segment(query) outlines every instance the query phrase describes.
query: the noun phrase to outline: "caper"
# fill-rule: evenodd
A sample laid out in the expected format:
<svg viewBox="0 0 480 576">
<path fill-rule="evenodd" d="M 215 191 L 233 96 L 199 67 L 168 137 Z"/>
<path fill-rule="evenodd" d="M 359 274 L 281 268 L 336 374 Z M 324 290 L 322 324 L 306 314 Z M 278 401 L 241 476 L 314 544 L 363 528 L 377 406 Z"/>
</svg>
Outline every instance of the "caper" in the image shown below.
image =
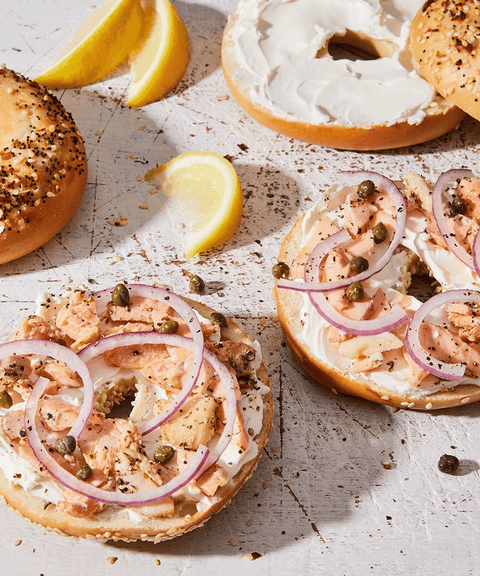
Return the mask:
<svg viewBox="0 0 480 576">
<path fill-rule="evenodd" d="M 457 214 L 462 215 L 466 213 L 467 207 L 463 199 L 459 196 L 455 196 L 450 204 L 451 209 L 453 213 L 453 214 Z"/>
<path fill-rule="evenodd" d="M 358 186 L 357 190 L 357 194 L 362 198 L 366 198 L 372 194 L 376 191 L 375 186 L 375 184 L 370 180 L 366 180 L 361 182 Z"/>
<path fill-rule="evenodd" d="M 119 306 L 124 307 L 128 306 L 130 300 L 128 288 L 122 283 L 116 285 L 112 292 L 112 296 L 111 296 L 113 304 Z"/>
<path fill-rule="evenodd" d="M 6 391 L 5 390 L 0 393 L 0 407 L 8 409 L 12 406 L 13 402 L 11 395 Z"/>
<path fill-rule="evenodd" d="M 358 281 L 351 283 L 346 290 L 346 296 L 350 301 L 354 302 L 362 300 L 364 293 L 363 285 Z"/>
<path fill-rule="evenodd" d="M 55 443 L 55 447 L 58 453 L 65 455 L 73 454 L 76 448 L 76 440 L 74 436 L 69 435 L 58 438 Z"/>
<path fill-rule="evenodd" d="M 454 474 L 457 470 L 459 466 L 459 461 L 457 457 L 453 455 L 444 454 L 440 458 L 438 462 L 438 467 L 440 471 L 449 474 Z"/>
<path fill-rule="evenodd" d="M 211 323 L 217 325 L 221 328 L 226 328 L 228 327 L 228 323 L 224 315 L 220 313 L 216 312 L 213 312 L 210 317 Z"/>
<path fill-rule="evenodd" d="M 154 455 L 154 460 L 159 463 L 164 464 L 171 460 L 175 453 L 175 449 L 168 445 L 162 445 L 155 450 Z"/>
<path fill-rule="evenodd" d="M 177 321 L 173 320 L 167 320 L 162 323 L 159 329 L 159 332 L 167 334 L 173 334 L 177 333 L 179 328 L 179 324 Z"/>
<path fill-rule="evenodd" d="M 272 273 L 275 278 L 278 279 L 284 278 L 288 278 L 289 272 L 289 267 L 286 263 L 282 262 L 278 262 L 277 264 L 273 265 L 272 269 Z"/>
<path fill-rule="evenodd" d="M 350 266 L 353 271 L 357 273 L 360 273 L 366 271 L 369 267 L 369 261 L 361 256 L 357 256 L 350 261 Z"/>
<path fill-rule="evenodd" d="M 91 476 L 92 472 L 92 471 L 91 467 L 87 464 L 82 464 L 77 468 L 76 475 L 77 479 L 82 480 L 86 480 Z"/>
<path fill-rule="evenodd" d="M 387 237 L 388 233 L 387 229 L 383 222 L 378 222 L 380 223 L 376 224 L 372 230 L 373 234 L 374 243 L 377 244 L 384 242 Z"/>
<path fill-rule="evenodd" d="M 205 288 L 205 283 L 202 278 L 197 275 L 193 275 L 190 277 L 189 286 L 190 292 L 198 294 L 202 294 L 204 292 Z"/>
</svg>

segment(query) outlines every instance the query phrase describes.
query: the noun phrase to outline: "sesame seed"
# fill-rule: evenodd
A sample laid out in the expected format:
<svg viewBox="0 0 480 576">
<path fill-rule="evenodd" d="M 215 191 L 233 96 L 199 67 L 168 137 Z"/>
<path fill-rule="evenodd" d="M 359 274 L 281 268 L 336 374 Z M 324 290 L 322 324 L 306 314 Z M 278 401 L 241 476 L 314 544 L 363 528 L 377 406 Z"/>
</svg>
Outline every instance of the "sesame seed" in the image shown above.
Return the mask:
<svg viewBox="0 0 480 576">
<path fill-rule="evenodd" d="M 387 401 L 391 398 L 388 396 L 382 396 L 381 399 Z"/>
<path fill-rule="evenodd" d="M 428 410 L 429 410 L 433 408 L 433 405 L 430 403 L 429 403 L 424 407 Z"/>
<path fill-rule="evenodd" d="M 469 401 L 470 403 L 470 398 L 468 397 L 461 399 L 461 403 L 464 404 L 468 403 Z"/>
</svg>

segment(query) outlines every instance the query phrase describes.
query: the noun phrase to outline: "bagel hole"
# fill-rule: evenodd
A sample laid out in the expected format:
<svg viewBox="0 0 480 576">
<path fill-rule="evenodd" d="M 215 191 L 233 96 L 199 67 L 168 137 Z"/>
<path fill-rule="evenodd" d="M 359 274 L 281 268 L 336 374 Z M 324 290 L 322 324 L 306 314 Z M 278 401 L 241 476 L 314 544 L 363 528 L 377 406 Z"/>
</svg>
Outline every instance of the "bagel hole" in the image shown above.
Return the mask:
<svg viewBox="0 0 480 576">
<path fill-rule="evenodd" d="M 359 32 L 353 32 L 348 29 L 344 35 L 336 34 L 331 37 L 326 47 L 321 50 L 317 53 L 317 58 L 324 57 L 326 52 L 335 60 L 349 60 L 353 61 L 360 60 L 376 60 L 381 58 L 390 56 L 397 50 L 397 46 L 393 43 L 387 41 L 374 39 Z"/>
</svg>

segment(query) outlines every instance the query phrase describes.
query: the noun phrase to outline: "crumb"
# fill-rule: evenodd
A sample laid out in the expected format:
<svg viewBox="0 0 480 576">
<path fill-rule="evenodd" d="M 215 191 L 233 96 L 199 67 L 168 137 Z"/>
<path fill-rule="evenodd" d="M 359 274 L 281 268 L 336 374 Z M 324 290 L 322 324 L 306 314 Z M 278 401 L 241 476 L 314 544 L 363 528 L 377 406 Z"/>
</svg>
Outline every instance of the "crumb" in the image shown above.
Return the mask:
<svg viewBox="0 0 480 576">
<path fill-rule="evenodd" d="M 385 469 L 387 470 L 391 468 L 391 463 L 388 461 L 382 461 L 381 463 L 384 468 Z"/>
<path fill-rule="evenodd" d="M 138 155 L 134 154 L 130 154 L 129 157 L 129 158 L 134 160 L 137 159 L 138 159 Z"/>
<path fill-rule="evenodd" d="M 158 189 L 154 188 L 152 188 L 148 190 L 148 193 L 152 195 L 156 194 L 158 193 Z"/>
<path fill-rule="evenodd" d="M 231 546 L 235 546 L 237 545 L 237 541 L 233 538 L 230 538 L 229 542 Z"/>
<path fill-rule="evenodd" d="M 155 565 L 158 566 L 162 563 L 161 562 L 159 559 L 155 559 Z"/>
<path fill-rule="evenodd" d="M 118 558 L 113 556 L 109 556 L 107 559 L 107 560 L 110 564 L 114 564 L 118 559 Z"/>
<path fill-rule="evenodd" d="M 249 519 L 247 522 L 247 526 L 252 526 L 253 522 L 253 519 Z"/>
<path fill-rule="evenodd" d="M 140 206 L 139 204 L 139 209 L 146 210 L 150 209 L 148 204 L 141 204 Z"/>
<path fill-rule="evenodd" d="M 13 542 L 13 546 L 15 546 L 15 547 L 20 545 L 22 544 L 22 540 L 18 539 L 20 540 L 16 540 Z"/>
<path fill-rule="evenodd" d="M 102 130 L 97 130 L 95 133 L 96 136 L 98 136 L 102 134 Z"/>
<path fill-rule="evenodd" d="M 269 487 L 269 483 L 266 479 L 263 483 L 263 489 L 265 490 Z"/>
<path fill-rule="evenodd" d="M 271 450 L 277 452 L 278 452 L 282 449 L 279 447 L 271 447 Z"/>
<path fill-rule="evenodd" d="M 146 125 L 142 125 L 137 128 L 138 131 L 142 131 L 146 129 L 147 127 Z"/>
<path fill-rule="evenodd" d="M 137 175 L 136 180 L 137 178 L 138 183 L 139 182 L 143 181 L 143 177 L 141 175 Z"/>
<path fill-rule="evenodd" d="M 217 101 L 223 101 L 228 100 L 230 96 L 227 94 L 223 95 L 217 96 Z"/>
<path fill-rule="evenodd" d="M 257 559 L 261 557 L 262 555 L 256 552 L 254 552 L 250 554 L 245 554 L 244 556 L 247 560 L 252 561 Z"/>
<path fill-rule="evenodd" d="M 260 325 L 262 325 L 262 326 L 266 324 L 267 320 L 268 319 L 264 317 L 260 319 Z"/>
</svg>

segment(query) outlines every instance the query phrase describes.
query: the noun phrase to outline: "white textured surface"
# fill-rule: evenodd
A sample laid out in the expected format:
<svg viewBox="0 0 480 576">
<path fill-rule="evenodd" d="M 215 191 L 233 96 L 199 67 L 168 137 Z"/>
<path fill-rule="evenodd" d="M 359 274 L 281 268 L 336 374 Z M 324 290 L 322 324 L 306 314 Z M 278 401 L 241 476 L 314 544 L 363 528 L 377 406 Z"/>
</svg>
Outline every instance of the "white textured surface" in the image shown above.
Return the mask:
<svg viewBox="0 0 480 576">
<path fill-rule="evenodd" d="M 306 378 L 287 352 L 275 314 L 270 271 L 281 240 L 301 209 L 309 206 L 342 169 L 372 169 L 394 178 L 414 169 L 434 180 L 440 172 L 453 167 L 477 168 L 479 145 L 478 124 L 468 118 L 457 131 L 432 143 L 396 152 L 377 154 L 340 152 L 290 141 L 249 120 L 233 100 L 216 100 L 228 92 L 220 68 L 220 42 L 227 16 L 235 7 L 235 0 L 175 1 L 189 29 L 193 58 L 181 86 L 165 100 L 135 111 L 124 106 L 128 77 L 123 73 L 88 88 L 58 93 L 63 102 L 72 113 L 85 138 L 89 162 L 89 183 L 82 205 L 69 225 L 43 248 L 19 261 L 0 267 L 0 338 L 11 332 L 21 317 L 33 312 L 37 290 L 61 291 L 62 286 L 92 281 L 100 288 L 125 280 L 160 281 L 181 293 L 189 288 L 181 268 L 200 274 L 207 280 L 208 293 L 201 300 L 232 316 L 262 343 L 274 387 L 275 419 L 269 444 L 256 473 L 227 508 L 204 527 L 174 541 L 161 544 L 106 544 L 62 538 L 30 524 L 2 505 L 0 509 L 0 576 L 61 576 L 153 574 L 271 575 L 304 574 L 341 575 L 462 575 L 478 573 L 480 517 L 479 493 L 480 429 L 478 404 L 436 414 L 400 412 L 352 398 L 337 396 Z M 174 223 L 174 214 L 159 195 L 152 196 L 136 176 L 179 153 L 206 148 L 231 155 L 244 188 L 245 218 L 239 231 L 228 245 L 189 263 L 184 260 L 180 230 Z M 32 78 L 50 62 L 58 42 L 63 42 L 91 9 L 91 0 L 1 1 L 0 58 L 10 67 Z M 445 452 L 455 454 L 461 459 L 461 473 L 451 477 L 437 471 L 437 459 Z M 129 217 L 127 227 L 112 227 L 106 222 L 120 215 Z M 256 552 L 263 556 L 251 563 L 242 555 Z M 384 470 L 381 461 L 391 461 L 391 469 Z M 109 556 L 119 557 L 113 566 L 106 561 Z M 148 202 L 148 212 L 137 207 Z"/>
</svg>

